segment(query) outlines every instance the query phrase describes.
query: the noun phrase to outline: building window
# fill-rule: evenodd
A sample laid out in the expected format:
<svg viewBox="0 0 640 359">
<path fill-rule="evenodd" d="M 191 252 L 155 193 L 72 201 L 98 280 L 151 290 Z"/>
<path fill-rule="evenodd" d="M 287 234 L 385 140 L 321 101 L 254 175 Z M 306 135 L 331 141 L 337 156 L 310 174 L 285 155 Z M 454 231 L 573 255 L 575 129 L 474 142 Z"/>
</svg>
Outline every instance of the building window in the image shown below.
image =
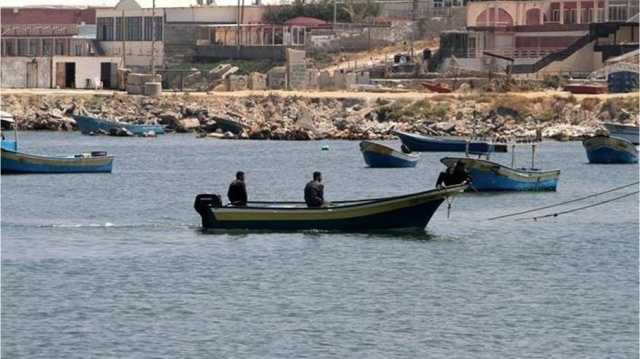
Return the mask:
<svg viewBox="0 0 640 359">
<path fill-rule="evenodd" d="M 443 0 L 433 0 L 433 7 L 435 8 L 439 8 L 443 7 Z"/>
<path fill-rule="evenodd" d="M 123 36 L 123 19 L 122 17 L 118 17 L 115 21 L 115 37 L 116 41 L 121 41 L 124 39 Z"/>
<path fill-rule="evenodd" d="M 114 21 L 112 17 L 105 17 L 103 18 L 97 18 L 97 41 L 114 41 Z"/>
<path fill-rule="evenodd" d="M 65 50 L 64 52 L 65 46 L 65 40 L 63 39 L 57 39 L 53 41 L 55 41 L 54 48 L 54 54 L 60 56 L 66 55 L 65 54 Z"/>
<path fill-rule="evenodd" d="M 627 10 L 626 5 L 610 5 L 609 8 L 609 21 L 626 21 L 627 19 L 627 14 L 626 16 Z"/>
<path fill-rule="evenodd" d="M 576 9 L 565 9 L 564 16 L 564 24 L 575 24 L 576 22 Z"/>
<path fill-rule="evenodd" d="M 52 56 L 53 54 L 53 39 L 44 39 L 43 42 L 43 56 Z"/>
<path fill-rule="evenodd" d="M 152 41 L 152 35 L 153 17 L 144 17 L 144 41 Z M 162 40 L 162 24 L 163 18 L 157 15 L 155 22 L 155 40 Z"/>
<path fill-rule="evenodd" d="M 552 11 L 551 18 L 551 22 L 560 22 L 560 11 L 559 9 L 555 9 L 553 10 Z"/>
<path fill-rule="evenodd" d="M 126 17 L 126 41 L 142 41 L 143 37 L 142 21 L 142 17 Z"/>
</svg>

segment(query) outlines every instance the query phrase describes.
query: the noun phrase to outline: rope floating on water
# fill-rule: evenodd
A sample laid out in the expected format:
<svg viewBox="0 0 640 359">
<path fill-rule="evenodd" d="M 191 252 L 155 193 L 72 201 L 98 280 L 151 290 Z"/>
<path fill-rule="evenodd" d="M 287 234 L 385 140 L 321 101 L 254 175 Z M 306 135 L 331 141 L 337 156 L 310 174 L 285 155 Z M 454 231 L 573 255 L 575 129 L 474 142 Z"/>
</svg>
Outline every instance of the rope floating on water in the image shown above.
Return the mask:
<svg viewBox="0 0 640 359">
<path fill-rule="evenodd" d="M 499 216 L 490 218 L 487 220 L 493 220 L 506 218 L 520 215 L 538 211 L 555 207 L 584 200 L 587 199 L 596 197 L 605 194 L 613 192 L 632 186 L 640 184 L 640 181 L 636 181 L 636 182 L 614 188 L 605 191 L 574 199 L 545 206 L 535 208 L 527 210 Z"/>
<path fill-rule="evenodd" d="M 618 200 L 626 197 L 640 193 L 640 191 L 636 191 L 629 193 L 613 198 L 599 202 L 589 205 L 584 206 L 559 212 L 535 217 L 525 218 L 520 218 L 516 220 L 526 220 L 531 219 L 535 221 L 539 219 L 547 218 L 552 217 L 556 217 L 560 215 L 578 211 L 598 206 Z"/>
</svg>

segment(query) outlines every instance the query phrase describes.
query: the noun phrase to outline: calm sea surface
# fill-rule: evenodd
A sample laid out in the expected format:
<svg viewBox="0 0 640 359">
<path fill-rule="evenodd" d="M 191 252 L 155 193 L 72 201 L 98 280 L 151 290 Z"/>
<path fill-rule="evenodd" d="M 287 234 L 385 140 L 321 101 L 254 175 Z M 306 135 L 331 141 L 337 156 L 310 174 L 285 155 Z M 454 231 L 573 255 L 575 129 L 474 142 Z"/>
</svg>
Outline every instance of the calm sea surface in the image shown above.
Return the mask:
<svg viewBox="0 0 640 359">
<path fill-rule="evenodd" d="M 194 195 L 204 192 L 224 193 L 236 170 L 245 170 L 250 198 L 257 200 L 302 200 L 302 190 L 313 170 L 323 171 L 328 200 L 394 195 L 432 188 L 446 154 L 424 153 L 415 169 L 365 169 L 356 141 L 299 142 L 197 140 L 191 135 L 166 135 L 154 139 L 93 137 L 72 133 L 21 133 L 21 150 L 35 153 L 66 154 L 103 149 L 116 156 L 113 174 L 2 176 L 1 194 L 2 246 L 2 358 L 467 358 L 638 358 L 638 197 L 633 197 L 591 209 L 540 221 L 485 220 L 489 217 L 557 202 L 637 181 L 638 165 L 588 165 L 581 143 L 544 143 L 536 162 L 542 167 L 563 170 L 557 193 L 464 194 L 456 199 L 448 219 L 445 205 L 436 213 L 424 234 L 248 233 L 205 235 L 199 232 L 199 217 L 193 209 Z M 528 149 L 521 148 L 520 166 L 529 162 Z M 510 154 L 493 157 L 510 164 Z"/>
</svg>

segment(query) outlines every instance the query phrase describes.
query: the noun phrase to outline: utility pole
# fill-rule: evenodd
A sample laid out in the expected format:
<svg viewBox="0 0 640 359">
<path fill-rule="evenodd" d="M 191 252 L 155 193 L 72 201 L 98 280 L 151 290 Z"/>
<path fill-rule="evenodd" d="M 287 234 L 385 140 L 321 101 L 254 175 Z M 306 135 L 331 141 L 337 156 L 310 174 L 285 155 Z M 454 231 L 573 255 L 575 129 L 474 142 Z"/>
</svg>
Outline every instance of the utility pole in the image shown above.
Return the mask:
<svg viewBox="0 0 640 359">
<path fill-rule="evenodd" d="M 156 27 L 155 5 L 155 0 L 153 0 L 152 5 L 152 24 L 151 35 L 152 39 L 151 50 L 151 68 L 152 78 L 154 82 L 155 80 L 155 49 Z"/>
<path fill-rule="evenodd" d="M 334 27 L 337 22 L 337 0 L 334 0 L 333 3 L 333 19 Z"/>
</svg>

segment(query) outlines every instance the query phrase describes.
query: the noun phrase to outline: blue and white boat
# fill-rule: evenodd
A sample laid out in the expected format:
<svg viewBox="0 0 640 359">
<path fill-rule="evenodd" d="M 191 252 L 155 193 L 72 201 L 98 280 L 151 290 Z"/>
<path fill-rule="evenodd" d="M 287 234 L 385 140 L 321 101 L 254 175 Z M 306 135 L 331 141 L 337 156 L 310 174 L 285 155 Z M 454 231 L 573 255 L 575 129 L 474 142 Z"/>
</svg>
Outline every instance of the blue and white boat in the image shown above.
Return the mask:
<svg viewBox="0 0 640 359">
<path fill-rule="evenodd" d="M 583 141 L 583 145 L 586 151 L 589 162 L 597 164 L 627 164 L 638 163 L 638 149 L 628 140 L 620 138 L 603 136 L 597 136 Z"/>
<path fill-rule="evenodd" d="M 505 166 L 488 160 L 468 158 L 446 157 L 440 161 L 448 167 L 455 166 L 458 161 L 463 163 L 471 178 L 471 187 L 478 191 L 555 191 L 556 189 L 560 174 L 560 170 L 548 170 L 544 171 L 535 169 L 518 169 Z"/>
<path fill-rule="evenodd" d="M 29 154 L 18 151 L 17 132 L 14 121 L 7 113 L 1 113 L 0 116 L 3 123 L 10 123 L 14 125 L 14 140 L 4 139 L 4 132 L 1 144 L 1 153 L 0 166 L 2 174 L 54 173 L 81 173 L 112 172 L 113 156 L 107 156 L 106 152 L 101 151 L 97 151 L 70 156 L 45 156 Z"/>
<path fill-rule="evenodd" d="M 476 153 L 503 152 L 507 152 L 507 146 L 503 144 L 495 144 L 483 141 L 472 141 L 470 142 L 463 138 L 449 137 L 434 137 L 408 133 L 399 131 L 393 132 L 401 139 L 402 143 L 412 151 L 421 152 L 463 152 Z"/>
<path fill-rule="evenodd" d="M 397 151 L 390 147 L 379 143 L 368 141 L 362 141 L 360 144 L 360 148 L 364 158 L 365 163 L 370 167 L 395 168 L 415 167 L 418 161 L 419 157 L 415 155 L 407 154 Z"/>
<path fill-rule="evenodd" d="M 609 137 L 615 137 L 627 140 L 628 141 L 635 145 L 640 144 L 640 127 L 632 125 L 627 124 L 609 123 L 603 123 L 604 127 L 606 128 L 609 133 Z"/>
<path fill-rule="evenodd" d="M 166 133 L 163 125 L 147 125 L 123 123 L 122 122 L 107 120 L 89 116 L 81 115 L 74 115 L 73 117 L 75 120 L 78 127 L 82 134 L 88 135 L 104 133 L 107 134 L 122 131 L 123 129 L 137 136 L 145 136 L 151 133 L 157 135 Z"/>
</svg>

